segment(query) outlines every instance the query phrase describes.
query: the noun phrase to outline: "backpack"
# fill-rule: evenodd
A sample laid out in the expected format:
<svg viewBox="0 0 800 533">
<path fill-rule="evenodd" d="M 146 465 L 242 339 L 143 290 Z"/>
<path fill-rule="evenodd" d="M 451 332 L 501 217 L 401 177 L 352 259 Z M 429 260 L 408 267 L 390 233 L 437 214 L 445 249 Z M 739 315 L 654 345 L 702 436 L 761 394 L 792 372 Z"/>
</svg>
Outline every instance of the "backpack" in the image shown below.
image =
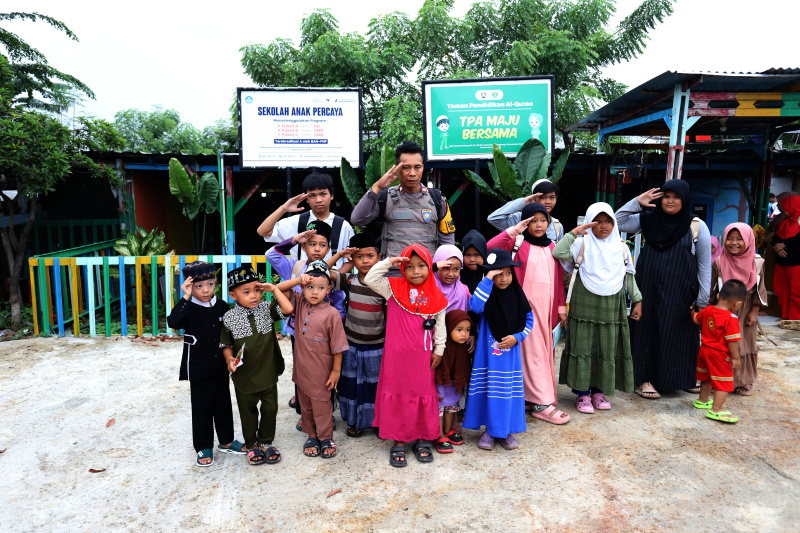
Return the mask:
<svg viewBox="0 0 800 533">
<path fill-rule="evenodd" d="M 331 229 L 331 237 L 330 241 L 331 247 L 331 255 L 335 255 L 338 251 L 339 241 L 342 227 L 345 219 L 335 214 Z M 310 217 L 310 210 L 299 215 L 297 233 L 301 233 L 305 231 L 309 223 Z M 297 259 L 300 260 L 302 251 L 302 247 L 298 245 L 297 254 Z"/>
<path fill-rule="evenodd" d="M 570 303 L 571 296 L 575 280 L 581 265 L 584 260 L 585 244 L 585 240 L 582 240 L 578 256 L 575 260 L 574 267 L 575 267 L 570 280 L 568 291 L 566 298 L 566 304 Z M 626 266 L 628 265 L 630 260 L 631 260 L 630 251 L 624 241 L 620 240 L 623 249 L 622 252 L 623 260 Z M 627 275 L 626 280 L 627 282 Z"/>
</svg>

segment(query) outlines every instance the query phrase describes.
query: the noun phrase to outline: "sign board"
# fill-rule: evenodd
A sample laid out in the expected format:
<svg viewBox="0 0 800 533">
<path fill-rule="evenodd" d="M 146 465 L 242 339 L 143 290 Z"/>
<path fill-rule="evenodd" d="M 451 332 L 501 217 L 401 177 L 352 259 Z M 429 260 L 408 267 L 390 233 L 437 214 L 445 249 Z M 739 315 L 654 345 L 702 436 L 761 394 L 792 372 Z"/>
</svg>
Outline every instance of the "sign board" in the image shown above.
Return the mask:
<svg viewBox="0 0 800 533">
<path fill-rule="evenodd" d="M 539 138 L 548 153 L 552 151 L 554 140 L 553 115 L 553 76 L 538 77 L 427 81 L 422 81 L 424 124 L 424 141 L 427 160 L 470 160 L 492 158 L 492 144 L 498 144 L 507 157 L 514 157 L 525 142 L 531 138 Z"/>
<path fill-rule="evenodd" d="M 237 88 L 239 120 L 240 167 L 286 167 L 299 168 L 322 167 L 339 167 L 344 156 L 353 167 L 362 165 L 362 134 L 361 89 L 329 88 L 312 89 L 296 88 Z"/>
</svg>

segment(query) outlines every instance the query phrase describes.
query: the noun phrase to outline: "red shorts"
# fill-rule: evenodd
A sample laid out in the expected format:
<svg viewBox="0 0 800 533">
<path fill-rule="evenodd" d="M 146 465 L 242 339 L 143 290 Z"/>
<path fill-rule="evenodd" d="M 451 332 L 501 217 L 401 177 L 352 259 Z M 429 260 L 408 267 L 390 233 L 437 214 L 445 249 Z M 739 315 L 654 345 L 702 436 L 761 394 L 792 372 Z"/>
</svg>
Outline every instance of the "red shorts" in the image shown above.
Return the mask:
<svg viewBox="0 0 800 533">
<path fill-rule="evenodd" d="M 734 391 L 733 380 L 733 371 L 730 354 L 712 349 L 706 346 L 701 346 L 699 351 L 696 372 L 696 379 L 700 381 L 711 381 L 715 390 L 730 392 Z"/>
</svg>

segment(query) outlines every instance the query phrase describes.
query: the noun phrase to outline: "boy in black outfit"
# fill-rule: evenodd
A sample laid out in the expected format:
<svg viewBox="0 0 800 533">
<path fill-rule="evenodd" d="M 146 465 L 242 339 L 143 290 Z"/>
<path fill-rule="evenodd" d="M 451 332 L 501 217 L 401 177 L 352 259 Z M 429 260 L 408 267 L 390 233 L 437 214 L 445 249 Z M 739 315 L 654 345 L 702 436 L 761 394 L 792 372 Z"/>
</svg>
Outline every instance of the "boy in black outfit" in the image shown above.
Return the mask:
<svg viewBox="0 0 800 533">
<path fill-rule="evenodd" d="M 196 466 L 207 467 L 213 464 L 213 441 L 214 425 L 220 443 L 217 448 L 220 453 L 246 454 L 244 444 L 235 440 L 229 386 L 229 374 L 219 341 L 223 316 L 229 309 L 228 304 L 214 296 L 216 282 L 214 265 L 206 262 L 196 261 L 185 266 L 183 270 L 185 280 L 181 288 L 183 295 L 167 318 L 167 323 L 172 329 L 184 329 L 184 344 L 179 379 L 190 381 L 192 413 L 193 443 L 197 453 Z"/>
</svg>

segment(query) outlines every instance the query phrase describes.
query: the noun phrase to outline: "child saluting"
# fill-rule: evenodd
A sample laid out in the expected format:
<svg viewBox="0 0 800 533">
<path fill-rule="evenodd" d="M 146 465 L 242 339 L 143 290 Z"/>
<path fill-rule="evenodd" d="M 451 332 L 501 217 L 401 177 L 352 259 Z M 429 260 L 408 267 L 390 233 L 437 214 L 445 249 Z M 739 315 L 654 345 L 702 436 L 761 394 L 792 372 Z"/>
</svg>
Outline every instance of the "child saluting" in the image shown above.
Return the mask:
<svg viewBox="0 0 800 533">
<path fill-rule="evenodd" d="M 309 437 L 303 448 L 304 455 L 311 457 L 333 458 L 337 453 L 337 446 L 333 440 L 333 427 L 331 391 L 335 389 L 341 373 L 342 352 L 349 348 L 340 316 L 337 310 L 330 305 L 328 297 L 332 290 L 330 269 L 322 260 L 311 261 L 300 277 L 280 283 L 273 291 L 284 312 L 295 313 L 295 325 L 294 360 L 292 379 L 297 386 L 296 393 L 302 416 L 302 427 Z M 300 293 L 293 290 L 299 284 L 302 288 Z"/>
<path fill-rule="evenodd" d="M 171 328 L 184 330 L 184 343 L 179 380 L 190 380 L 193 442 L 197 454 L 196 466 L 207 467 L 213 464 L 213 439 L 215 426 L 219 441 L 218 452 L 244 454 L 244 444 L 233 440 L 234 434 L 229 385 L 229 375 L 219 342 L 222 317 L 229 309 L 228 304 L 214 296 L 216 285 L 216 273 L 214 264 L 196 261 L 186 265 L 183 269 L 185 280 L 181 287 L 183 295 L 166 320 Z"/>
<path fill-rule="evenodd" d="M 406 466 L 404 443 L 421 439 L 412 447 L 419 462 L 433 462 L 433 447 L 430 442 L 440 436 L 438 397 L 434 380 L 434 372 L 441 360 L 446 341 L 445 314 L 448 302 L 437 286 L 431 274 L 432 259 L 429 251 L 421 245 L 412 245 L 405 248 L 399 257 L 388 258 L 375 265 L 365 276 L 365 284 L 387 299 L 387 325 L 385 346 L 376 396 L 374 425 L 379 428 L 379 438 L 395 441 L 390 451 L 390 465 L 398 467 Z M 401 268 L 402 277 L 384 278 L 391 267 Z"/>
<path fill-rule="evenodd" d="M 252 267 L 239 267 L 228 274 L 229 295 L 237 303 L 223 316 L 223 325 L 219 342 L 224 346 L 223 351 L 234 385 L 245 443 L 248 450 L 248 460 L 251 465 L 272 464 L 279 462 L 281 458 L 279 450 L 272 445 L 275 435 L 278 404 L 277 382 L 285 367 L 274 329 L 274 323 L 283 319 L 292 311 L 287 308 L 282 310 L 277 301 L 260 301 L 263 291 L 272 289 L 272 285 L 261 283 Z M 241 365 L 237 367 L 233 354 L 238 355 L 242 350 Z"/>
<path fill-rule="evenodd" d="M 487 428 L 477 444 L 480 449 L 492 450 L 496 438 L 501 439 L 501 445 L 507 449 L 514 449 L 519 446 L 513 434 L 526 431 L 523 377 L 523 367 L 520 344 L 530 334 L 534 321 L 534 316 L 527 298 L 517 280 L 514 268 L 520 267 L 520 262 L 514 262 L 510 252 L 499 248 L 491 250 L 481 268 L 488 272 L 470 299 L 470 308 L 480 316 L 478 341 L 470 379 L 464 427 L 479 430 L 483 424 Z"/>
</svg>

